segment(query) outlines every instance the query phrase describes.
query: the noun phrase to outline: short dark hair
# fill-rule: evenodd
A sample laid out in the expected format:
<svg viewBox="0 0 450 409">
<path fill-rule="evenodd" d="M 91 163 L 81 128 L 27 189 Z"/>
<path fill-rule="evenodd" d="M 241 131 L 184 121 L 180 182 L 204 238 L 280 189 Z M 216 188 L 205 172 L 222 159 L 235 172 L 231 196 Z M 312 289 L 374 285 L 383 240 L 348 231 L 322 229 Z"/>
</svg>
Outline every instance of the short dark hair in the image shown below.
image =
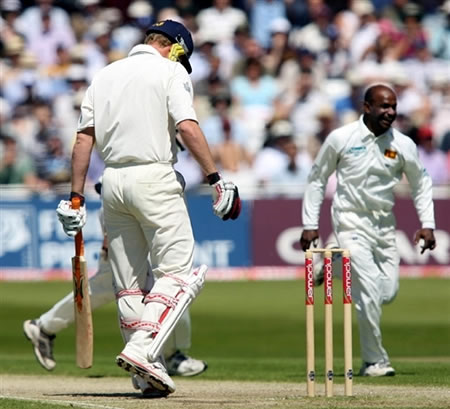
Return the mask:
<svg viewBox="0 0 450 409">
<path fill-rule="evenodd" d="M 379 83 L 381 84 L 376 84 L 368 87 L 365 92 L 364 95 L 364 102 L 369 103 L 373 102 L 374 98 L 374 95 L 377 90 L 381 88 L 389 90 L 395 94 L 394 90 L 388 85 L 383 84 Z"/>
</svg>

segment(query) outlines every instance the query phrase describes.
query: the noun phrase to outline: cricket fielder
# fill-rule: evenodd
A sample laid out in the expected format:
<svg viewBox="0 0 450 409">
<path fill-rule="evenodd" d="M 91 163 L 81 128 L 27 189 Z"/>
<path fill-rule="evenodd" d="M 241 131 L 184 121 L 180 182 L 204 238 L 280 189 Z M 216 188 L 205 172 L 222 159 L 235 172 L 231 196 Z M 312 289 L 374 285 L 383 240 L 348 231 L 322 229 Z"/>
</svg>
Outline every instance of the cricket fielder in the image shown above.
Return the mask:
<svg viewBox="0 0 450 409">
<path fill-rule="evenodd" d="M 165 342 L 184 312 L 200 292 L 204 284 L 207 267 L 193 268 L 194 238 L 181 184 L 177 180 L 174 164 L 177 160 L 176 130 L 183 143 L 198 163 L 212 188 L 213 212 L 223 220 L 235 219 L 240 215 L 241 205 L 237 187 L 231 182 L 224 181 L 217 171 L 205 137 L 199 126 L 193 104 L 193 88 L 189 74 L 192 70 L 189 60 L 194 48 L 192 36 L 181 23 L 165 19 L 150 26 L 143 44 L 133 47 L 128 56 L 105 67 L 96 74 L 83 99 L 72 159 L 72 174 L 71 197 L 80 197 L 83 202 L 84 187 L 91 154 L 94 144 L 105 165 L 102 190 L 105 225 L 109 243 L 109 257 L 120 320 L 121 331 L 126 341 L 125 347 L 116 358 L 116 363 L 124 370 L 140 376 L 165 396 L 175 391 L 175 384 L 158 358 Z M 78 210 L 72 209 L 70 200 L 60 202 L 57 211 L 64 229 L 70 235 L 74 235 L 85 223 L 85 205 Z M 151 261 L 155 282 L 151 289 L 147 285 L 148 255 Z"/>
<path fill-rule="evenodd" d="M 335 170 L 337 175 L 337 189 L 332 206 L 332 224 L 338 247 L 350 250 L 352 265 L 352 292 L 358 319 L 362 362 L 360 374 L 364 376 L 391 376 L 396 373 L 390 362 L 388 354 L 383 346 L 380 325 L 383 304 L 390 303 L 396 296 L 399 284 L 399 259 L 395 239 L 395 221 L 392 209 L 394 202 L 393 188 L 405 175 L 411 187 L 413 200 L 422 226 L 416 233 L 415 242 L 424 241 L 422 251 L 435 249 L 436 243 L 433 231 L 435 227 L 431 179 L 420 162 L 415 144 L 410 138 L 391 127 L 396 117 L 397 98 L 395 92 L 387 85 L 378 84 L 367 88 L 364 98 L 364 113 L 358 120 L 335 130 L 326 138 L 312 167 L 304 197 L 302 210 L 303 230 L 300 241 L 301 248 L 305 251 L 318 239 L 319 214 L 328 178 Z"/>
</svg>

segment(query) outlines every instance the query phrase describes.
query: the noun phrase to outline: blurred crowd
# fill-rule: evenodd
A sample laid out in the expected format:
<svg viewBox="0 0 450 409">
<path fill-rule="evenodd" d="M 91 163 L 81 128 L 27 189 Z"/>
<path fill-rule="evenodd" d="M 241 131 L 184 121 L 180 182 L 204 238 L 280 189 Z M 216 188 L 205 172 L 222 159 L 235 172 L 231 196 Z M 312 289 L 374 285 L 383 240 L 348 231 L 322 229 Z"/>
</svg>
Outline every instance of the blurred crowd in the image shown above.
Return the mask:
<svg viewBox="0 0 450 409">
<path fill-rule="evenodd" d="M 450 1 L 424 0 L 413 2 L 406 0 L 214 0 L 210 1 L 188 0 L 1 0 L 0 41 L 0 127 L 0 184 L 22 184 L 37 192 L 50 191 L 70 181 L 70 160 L 80 105 L 85 90 L 97 71 L 106 65 L 126 56 L 132 46 L 143 41 L 146 28 L 153 22 L 168 18 L 182 22 L 193 33 L 195 48 L 191 61 L 197 114 L 221 173 L 241 187 L 252 186 L 268 191 L 274 186 L 291 188 L 304 185 L 313 160 L 329 131 L 360 117 L 364 89 L 370 82 L 390 83 L 398 95 L 398 117 L 394 126 L 411 137 L 418 146 L 420 157 L 436 185 L 450 184 Z M 185 175 L 188 189 L 204 182 L 200 170 L 187 151 L 182 151 L 176 166 Z M 88 186 L 95 184 L 103 169 L 102 161 L 94 151 L 88 175 Z"/>
</svg>

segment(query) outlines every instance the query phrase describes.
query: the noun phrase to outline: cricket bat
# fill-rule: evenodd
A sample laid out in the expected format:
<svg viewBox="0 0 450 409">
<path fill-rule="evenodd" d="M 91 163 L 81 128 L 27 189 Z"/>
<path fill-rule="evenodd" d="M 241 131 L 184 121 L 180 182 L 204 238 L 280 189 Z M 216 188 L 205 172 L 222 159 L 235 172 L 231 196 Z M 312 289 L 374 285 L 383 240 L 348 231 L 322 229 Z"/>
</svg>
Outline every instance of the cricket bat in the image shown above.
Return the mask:
<svg viewBox="0 0 450 409">
<path fill-rule="evenodd" d="M 75 237 L 75 255 L 72 259 L 73 287 L 74 301 L 74 313 L 76 333 L 76 363 L 78 367 L 85 369 L 92 367 L 93 357 L 93 328 L 88 281 L 87 265 L 84 255 L 84 243 L 81 229 Z M 80 209 L 80 198 L 76 197 L 72 199 L 72 209 Z"/>
</svg>

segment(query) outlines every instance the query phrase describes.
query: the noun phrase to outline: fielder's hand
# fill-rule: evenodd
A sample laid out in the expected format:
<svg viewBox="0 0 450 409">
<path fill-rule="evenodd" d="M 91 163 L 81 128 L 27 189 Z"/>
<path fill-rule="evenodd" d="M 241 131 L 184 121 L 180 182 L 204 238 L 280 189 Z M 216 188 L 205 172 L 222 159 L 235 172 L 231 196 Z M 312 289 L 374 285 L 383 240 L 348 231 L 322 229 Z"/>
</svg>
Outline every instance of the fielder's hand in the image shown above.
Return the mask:
<svg viewBox="0 0 450 409">
<path fill-rule="evenodd" d="M 213 199 L 213 208 L 215 215 L 222 219 L 222 220 L 235 219 L 239 216 L 241 209 L 241 201 L 239 196 L 238 189 L 233 182 L 225 182 L 218 173 L 214 173 L 208 176 L 208 180 L 210 184 L 214 189 L 212 193 Z"/>
<path fill-rule="evenodd" d="M 305 251 L 309 249 L 311 245 L 312 242 L 315 247 L 317 246 L 316 242 L 319 238 L 319 234 L 318 230 L 308 230 L 304 229 L 302 233 L 300 240 L 300 245 L 303 251 Z"/>
<path fill-rule="evenodd" d="M 433 250 L 436 246 L 436 241 L 434 236 L 433 229 L 426 228 L 422 228 L 415 233 L 414 242 L 416 244 L 418 244 L 421 239 L 424 239 L 424 243 L 421 247 L 421 254 L 423 254 L 426 249 L 428 249 Z"/>
<path fill-rule="evenodd" d="M 176 43 L 172 45 L 168 58 L 172 61 L 179 62 L 181 57 L 186 54 L 183 48 L 180 44 Z"/>
<path fill-rule="evenodd" d="M 76 210 L 72 208 L 72 204 L 70 200 L 61 200 L 56 210 L 58 218 L 62 225 L 64 231 L 69 237 L 73 237 L 82 229 L 86 222 L 86 209 L 84 203 L 80 208 Z"/>
</svg>

